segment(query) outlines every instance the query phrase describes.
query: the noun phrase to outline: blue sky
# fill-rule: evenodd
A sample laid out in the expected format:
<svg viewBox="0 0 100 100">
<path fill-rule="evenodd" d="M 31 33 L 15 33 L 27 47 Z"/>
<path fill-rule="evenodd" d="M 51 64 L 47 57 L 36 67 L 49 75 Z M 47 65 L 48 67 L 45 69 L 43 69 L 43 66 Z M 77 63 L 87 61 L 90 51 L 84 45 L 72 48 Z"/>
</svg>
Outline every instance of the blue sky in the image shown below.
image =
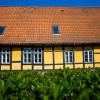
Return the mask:
<svg viewBox="0 0 100 100">
<path fill-rule="evenodd" d="M 96 6 L 100 7 L 100 0 L 0 0 L 0 6 Z"/>
</svg>

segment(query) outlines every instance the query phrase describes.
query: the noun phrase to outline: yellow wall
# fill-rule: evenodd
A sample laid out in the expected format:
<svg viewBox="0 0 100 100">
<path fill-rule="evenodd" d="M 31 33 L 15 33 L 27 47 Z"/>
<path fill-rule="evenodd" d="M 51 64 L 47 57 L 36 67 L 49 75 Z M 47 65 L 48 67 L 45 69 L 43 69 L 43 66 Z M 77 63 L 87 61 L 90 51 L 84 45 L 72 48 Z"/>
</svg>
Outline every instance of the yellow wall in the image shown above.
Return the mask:
<svg viewBox="0 0 100 100">
<path fill-rule="evenodd" d="M 65 64 L 65 68 L 73 68 L 73 64 Z"/>
<path fill-rule="evenodd" d="M 97 68 L 100 68 L 100 64 L 95 64 L 96 69 Z"/>
<path fill-rule="evenodd" d="M 8 65 L 1 65 L 1 70 L 10 70 L 10 66 Z"/>
<path fill-rule="evenodd" d="M 21 63 L 12 63 L 12 70 L 21 70 Z"/>
<path fill-rule="evenodd" d="M 83 68 L 83 64 L 75 64 L 75 68 Z"/>
<path fill-rule="evenodd" d="M 21 70 L 21 48 L 19 47 L 13 47 L 12 50 L 12 70 Z M 53 53 L 52 47 L 44 47 L 44 70 L 53 69 Z M 63 64 L 63 52 L 62 47 L 54 47 L 54 57 L 55 67 L 54 69 L 63 69 L 64 65 Z M 75 48 L 74 46 L 74 52 L 75 64 L 75 68 L 83 68 L 83 59 L 82 46 L 78 47 L 80 46 L 76 46 Z M 100 67 L 100 46 L 94 46 L 94 63 L 95 67 Z M 32 65 L 23 65 L 22 68 L 23 66 L 23 70 L 32 70 Z M 10 65 L 1 65 L 1 70 L 10 70 Z M 33 66 L 33 69 L 36 70 L 42 70 L 43 68 L 43 66 L 41 65 L 37 65 Z M 73 64 L 65 64 L 65 68 L 73 68 Z M 85 68 L 91 67 L 92 68 L 93 68 L 93 64 L 85 64 Z M 84 48 L 87 50 L 92 50 L 92 46 L 85 46 Z M 73 50 L 73 48 L 71 47 L 67 47 L 67 46 L 63 48 L 66 50 Z"/>
<path fill-rule="evenodd" d="M 63 69 L 63 65 L 55 65 L 55 69 Z"/>
<path fill-rule="evenodd" d="M 44 64 L 53 64 L 53 58 L 52 60 L 53 56 L 52 52 L 45 52 L 44 50 Z"/>
<path fill-rule="evenodd" d="M 54 58 L 55 64 L 63 64 L 63 53 L 61 52 L 56 52 L 55 50 L 54 55 L 55 60 Z"/>
<path fill-rule="evenodd" d="M 75 63 L 82 63 L 83 62 L 83 58 L 82 47 L 75 47 L 74 52 Z"/>
<path fill-rule="evenodd" d="M 85 68 L 93 68 L 93 64 L 85 64 Z"/>
<path fill-rule="evenodd" d="M 23 65 L 23 70 L 32 70 L 32 65 Z"/>
<path fill-rule="evenodd" d="M 44 68 L 45 70 L 52 69 L 53 69 L 53 65 L 45 65 Z"/>
<path fill-rule="evenodd" d="M 62 47 L 55 47 L 54 50 L 54 58 L 55 64 L 63 64 L 63 56 Z"/>
<path fill-rule="evenodd" d="M 94 52 L 95 54 L 94 55 L 95 67 L 99 67 L 100 69 L 100 46 L 94 46 Z M 96 62 L 97 62 L 97 63 L 96 64 Z M 99 62 L 99 63 L 98 64 L 98 62 Z"/>
<path fill-rule="evenodd" d="M 21 70 L 21 48 L 19 47 L 13 47 L 12 50 L 12 70 Z M 13 62 L 14 60 L 14 64 Z"/>
<path fill-rule="evenodd" d="M 100 53 L 100 46 L 94 46 L 94 53 Z"/>
<path fill-rule="evenodd" d="M 34 70 L 42 70 L 43 66 L 39 65 L 35 65 L 34 68 Z"/>
<path fill-rule="evenodd" d="M 13 47 L 12 50 L 12 61 L 21 61 L 21 48 L 19 47 Z"/>
<path fill-rule="evenodd" d="M 96 62 L 100 62 L 100 54 L 94 54 L 95 63 Z"/>
</svg>

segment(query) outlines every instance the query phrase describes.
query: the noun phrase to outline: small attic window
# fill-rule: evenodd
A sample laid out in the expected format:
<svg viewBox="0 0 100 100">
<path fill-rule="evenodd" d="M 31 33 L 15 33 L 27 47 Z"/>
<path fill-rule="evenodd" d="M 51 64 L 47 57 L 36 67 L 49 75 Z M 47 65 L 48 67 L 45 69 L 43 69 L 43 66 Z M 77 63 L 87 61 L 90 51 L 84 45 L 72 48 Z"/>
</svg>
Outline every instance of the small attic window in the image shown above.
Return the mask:
<svg viewBox="0 0 100 100">
<path fill-rule="evenodd" d="M 5 27 L 4 26 L 0 26 L 0 35 L 4 35 L 3 34 Z"/>
<path fill-rule="evenodd" d="M 60 34 L 58 25 L 54 25 L 53 28 L 53 34 L 55 35 L 59 35 Z"/>
</svg>

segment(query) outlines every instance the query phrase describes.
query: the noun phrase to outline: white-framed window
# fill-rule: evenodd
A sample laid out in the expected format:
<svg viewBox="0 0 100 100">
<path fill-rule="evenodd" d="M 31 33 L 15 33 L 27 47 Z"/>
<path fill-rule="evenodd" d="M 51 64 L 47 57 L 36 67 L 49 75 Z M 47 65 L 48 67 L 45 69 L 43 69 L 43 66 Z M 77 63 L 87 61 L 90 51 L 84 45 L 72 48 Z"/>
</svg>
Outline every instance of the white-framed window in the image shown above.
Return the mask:
<svg viewBox="0 0 100 100">
<path fill-rule="evenodd" d="M 84 62 L 87 63 L 93 63 L 93 51 L 91 50 L 84 50 Z"/>
<path fill-rule="evenodd" d="M 43 61 L 42 56 L 42 48 L 34 48 L 34 64 L 42 64 L 42 59 Z"/>
<path fill-rule="evenodd" d="M 26 64 L 31 64 L 32 62 L 32 49 L 30 48 L 23 48 L 23 63 Z"/>
<path fill-rule="evenodd" d="M 10 64 L 10 48 L 2 48 L 1 53 L 1 63 L 4 64 Z"/>
<path fill-rule="evenodd" d="M 73 51 L 66 51 L 64 52 L 65 58 L 65 63 L 73 63 Z"/>
<path fill-rule="evenodd" d="M 60 35 L 59 29 L 58 25 L 53 25 L 52 29 L 53 33 L 53 35 Z"/>
</svg>

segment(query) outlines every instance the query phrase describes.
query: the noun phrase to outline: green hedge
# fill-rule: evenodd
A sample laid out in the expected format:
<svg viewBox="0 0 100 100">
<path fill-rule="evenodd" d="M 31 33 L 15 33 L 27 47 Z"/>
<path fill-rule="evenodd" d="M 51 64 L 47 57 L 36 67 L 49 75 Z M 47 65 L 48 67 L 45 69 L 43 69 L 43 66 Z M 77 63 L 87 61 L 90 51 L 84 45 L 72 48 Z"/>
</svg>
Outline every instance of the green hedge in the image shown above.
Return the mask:
<svg viewBox="0 0 100 100">
<path fill-rule="evenodd" d="M 1 72 L 0 75 L 0 100 L 100 100 L 100 69 L 64 69 L 66 70 L 61 70 L 43 71 L 37 71 L 39 72 L 34 71 L 30 71 L 14 72 Z"/>
</svg>

